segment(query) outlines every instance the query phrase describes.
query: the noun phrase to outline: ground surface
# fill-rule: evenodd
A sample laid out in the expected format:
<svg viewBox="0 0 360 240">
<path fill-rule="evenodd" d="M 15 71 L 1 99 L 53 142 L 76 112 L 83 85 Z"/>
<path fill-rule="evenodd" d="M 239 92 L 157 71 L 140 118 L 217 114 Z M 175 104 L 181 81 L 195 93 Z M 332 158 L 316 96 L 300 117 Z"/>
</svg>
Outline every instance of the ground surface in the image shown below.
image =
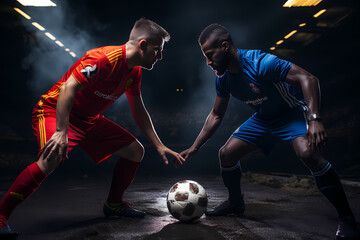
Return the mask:
<svg viewBox="0 0 360 240">
<path fill-rule="evenodd" d="M 20 233 L 19 240 L 49 240 L 68 240 L 137 239 L 155 240 L 166 239 L 207 239 L 245 239 L 249 240 L 272 239 L 281 240 L 285 239 L 318 240 L 333 239 L 337 225 L 336 212 L 323 196 L 318 194 L 310 178 L 284 177 L 276 177 L 253 174 L 246 174 L 243 178 L 243 191 L 245 195 L 246 209 L 244 216 L 240 217 L 203 217 L 197 222 L 190 224 L 180 223 L 169 215 L 165 200 L 167 192 L 172 185 L 179 180 L 190 179 L 197 181 L 205 188 L 209 197 L 209 207 L 212 208 L 226 198 L 226 191 L 219 176 L 187 176 L 182 179 L 178 177 L 137 177 L 126 194 L 125 199 L 131 202 L 134 207 L 149 212 L 144 219 L 107 219 L 103 217 L 102 208 L 111 178 L 102 176 L 51 176 L 45 181 L 37 192 L 15 210 L 10 221 L 12 228 Z M 346 184 L 345 188 L 350 202 L 358 221 L 360 220 L 360 187 L 357 183 L 352 186 Z M 0 182 L 0 197 L 2 197 L 13 179 L 3 178 Z"/>
</svg>

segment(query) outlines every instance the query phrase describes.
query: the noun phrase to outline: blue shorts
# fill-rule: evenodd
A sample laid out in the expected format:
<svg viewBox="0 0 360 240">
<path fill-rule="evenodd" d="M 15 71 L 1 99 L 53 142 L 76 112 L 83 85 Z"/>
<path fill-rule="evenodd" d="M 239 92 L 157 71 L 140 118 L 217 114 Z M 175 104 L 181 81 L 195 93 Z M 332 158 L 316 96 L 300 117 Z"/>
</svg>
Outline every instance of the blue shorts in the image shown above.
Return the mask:
<svg viewBox="0 0 360 240">
<path fill-rule="evenodd" d="M 258 114 L 256 113 L 252 116 L 239 127 L 232 135 L 232 137 L 238 138 L 250 143 L 262 149 L 267 155 L 275 144 L 277 139 L 287 141 L 291 144 L 294 139 L 301 136 L 306 136 L 307 126 L 306 112 L 297 110 L 293 110 L 280 116 L 276 118 L 267 119 L 263 118 Z"/>
</svg>

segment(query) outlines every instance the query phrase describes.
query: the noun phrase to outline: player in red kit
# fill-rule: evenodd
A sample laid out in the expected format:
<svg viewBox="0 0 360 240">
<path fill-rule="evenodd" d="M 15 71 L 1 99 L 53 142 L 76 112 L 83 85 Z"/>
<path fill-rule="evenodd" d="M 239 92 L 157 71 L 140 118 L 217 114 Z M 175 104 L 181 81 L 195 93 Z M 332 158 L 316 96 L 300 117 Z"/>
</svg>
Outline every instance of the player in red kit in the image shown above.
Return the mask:
<svg viewBox="0 0 360 240">
<path fill-rule="evenodd" d="M 46 177 L 66 158 L 68 152 L 78 145 L 86 151 L 97 164 L 113 155 L 119 157 L 115 167 L 110 191 L 103 209 L 106 216 L 144 217 L 145 212 L 133 209 L 122 200 L 123 194 L 134 178 L 139 165 L 144 155 L 144 148 L 136 138 L 120 126 L 100 115 L 124 93 L 126 94 L 133 116 L 137 124 L 143 133 L 155 147 L 166 165 L 168 162 L 167 155 L 173 156 L 179 164 L 183 164 L 184 159 L 177 153 L 164 146 L 155 131 L 150 117 L 143 103 L 140 89 L 142 68 L 151 70 L 156 62 L 162 58 L 163 45 L 170 39 L 169 33 L 155 22 L 142 18 L 136 22 L 130 34 L 128 42 L 120 46 L 110 46 L 94 49 L 89 51 L 73 65 L 60 81 L 55 84 L 40 100 L 35 107 L 32 115 L 33 127 L 39 146 L 38 160 L 20 173 L 0 203 L 0 236 L 18 236 L 10 228 L 7 222 L 14 208 L 32 194 Z"/>
</svg>

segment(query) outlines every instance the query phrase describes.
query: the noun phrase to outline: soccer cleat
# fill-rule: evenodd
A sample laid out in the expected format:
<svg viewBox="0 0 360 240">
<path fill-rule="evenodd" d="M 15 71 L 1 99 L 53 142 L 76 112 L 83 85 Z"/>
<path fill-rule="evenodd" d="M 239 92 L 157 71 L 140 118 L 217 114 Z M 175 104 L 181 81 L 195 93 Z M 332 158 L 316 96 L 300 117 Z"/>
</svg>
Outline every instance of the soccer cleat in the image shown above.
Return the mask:
<svg viewBox="0 0 360 240">
<path fill-rule="evenodd" d="M 360 240 L 360 231 L 357 226 L 357 224 L 354 219 L 355 218 L 349 217 L 343 217 L 339 219 L 339 221 L 338 228 L 336 232 L 336 240 Z"/>
<path fill-rule="evenodd" d="M 18 233 L 11 230 L 11 229 L 8 224 L 6 220 L 4 220 L 0 215 L 0 239 L 3 240 L 13 240 L 17 239 L 18 235 Z"/>
<path fill-rule="evenodd" d="M 122 216 L 126 217 L 141 218 L 145 216 L 145 212 L 134 209 L 129 206 L 129 203 L 121 202 L 123 203 L 111 204 L 111 205 L 106 201 L 103 208 L 103 211 L 106 217 L 122 217 Z"/>
<path fill-rule="evenodd" d="M 227 200 L 222 203 L 214 209 L 210 211 L 206 211 L 205 214 L 207 216 L 217 216 L 236 215 L 241 215 L 244 213 L 245 209 L 245 205 L 243 200 L 241 197 L 241 201 L 237 203 L 234 203 L 229 200 Z"/>
</svg>

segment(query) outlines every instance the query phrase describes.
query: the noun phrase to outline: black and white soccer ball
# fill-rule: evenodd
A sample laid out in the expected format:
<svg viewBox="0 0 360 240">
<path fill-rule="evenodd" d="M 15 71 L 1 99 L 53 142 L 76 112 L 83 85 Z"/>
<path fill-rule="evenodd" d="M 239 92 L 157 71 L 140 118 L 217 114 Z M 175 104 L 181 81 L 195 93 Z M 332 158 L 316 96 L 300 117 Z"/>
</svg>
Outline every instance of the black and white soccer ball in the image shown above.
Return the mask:
<svg viewBox="0 0 360 240">
<path fill-rule="evenodd" d="M 208 200 L 206 192 L 204 188 L 198 183 L 194 181 L 190 180 L 184 180 L 176 183 L 171 187 L 168 193 L 167 198 L 167 206 L 169 211 L 173 217 L 181 221 L 186 222 L 190 222 L 200 218 L 203 214 L 207 208 Z"/>
</svg>

